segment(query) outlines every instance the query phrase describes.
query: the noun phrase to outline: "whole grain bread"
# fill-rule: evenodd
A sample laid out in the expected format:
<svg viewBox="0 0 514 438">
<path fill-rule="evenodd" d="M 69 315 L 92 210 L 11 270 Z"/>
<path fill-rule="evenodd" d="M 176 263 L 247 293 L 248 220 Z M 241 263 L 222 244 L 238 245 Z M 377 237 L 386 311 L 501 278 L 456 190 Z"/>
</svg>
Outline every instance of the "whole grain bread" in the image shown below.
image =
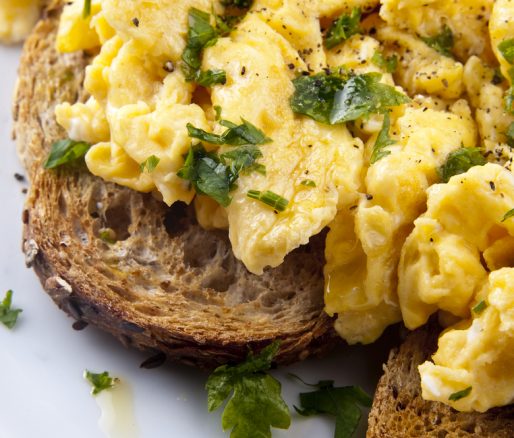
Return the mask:
<svg viewBox="0 0 514 438">
<path fill-rule="evenodd" d="M 462 438 L 473 437 L 496 438 L 514 438 L 514 405 L 492 409 L 484 413 L 466 413 L 458 412 L 444 404 L 423 400 L 421 396 L 420 377 L 417 367 L 434 353 L 437 347 L 437 341 L 440 330 L 436 324 L 430 324 L 409 335 L 401 347 L 392 351 L 378 385 L 369 419 L 367 438 L 433 438 Z"/>
<path fill-rule="evenodd" d="M 60 308 L 76 319 L 93 324 L 113 334 L 126 345 L 164 352 L 169 358 L 203 367 L 212 367 L 222 363 L 242 360 L 250 349 L 258 350 L 277 338 L 282 340 L 276 363 L 287 363 L 321 353 L 337 342 L 331 320 L 323 311 L 323 235 L 313 238 L 309 244 L 290 254 L 282 265 L 259 276 L 251 275 L 234 256 L 226 232 L 203 230 L 197 223 L 190 207 L 180 203 L 169 208 L 149 194 L 142 194 L 104 181 L 91 175 L 85 168 L 62 169 L 58 171 L 44 171 L 42 165 L 53 142 L 67 136 L 55 121 L 54 108 L 57 103 L 83 101 L 87 98 L 82 87 L 84 68 L 90 59 L 88 53 L 58 54 L 54 48 L 62 1 L 54 1 L 49 5 L 24 47 L 14 105 L 15 133 L 19 153 L 31 183 L 23 216 L 24 228 L 23 247 L 28 265 L 34 268 L 44 288 Z M 98 237 L 101 228 L 113 228 L 118 240 L 109 245 Z"/>
</svg>

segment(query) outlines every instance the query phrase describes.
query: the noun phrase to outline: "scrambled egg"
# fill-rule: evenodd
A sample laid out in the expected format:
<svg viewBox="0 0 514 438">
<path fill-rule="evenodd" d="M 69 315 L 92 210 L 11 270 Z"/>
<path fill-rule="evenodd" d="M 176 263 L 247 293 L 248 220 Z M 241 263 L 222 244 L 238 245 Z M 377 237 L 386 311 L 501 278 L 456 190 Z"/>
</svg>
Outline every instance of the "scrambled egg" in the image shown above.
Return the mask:
<svg viewBox="0 0 514 438">
<path fill-rule="evenodd" d="M 0 42 L 9 43 L 15 43 L 21 41 L 27 36 L 39 17 L 40 11 L 40 0 L 2 0 L 0 3 Z"/>
<path fill-rule="evenodd" d="M 127 9 L 120 0 L 92 0 L 90 16 L 82 16 L 83 1 L 77 0 L 64 6 L 56 46 L 63 53 L 84 50 L 96 55 L 86 71 L 84 86 L 89 96 L 84 102 L 58 104 L 55 117 L 71 139 L 92 144 L 85 158 L 89 171 L 102 178 L 144 192 L 152 192 L 170 206 L 177 201 L 193 203 L 199 224 L 208 229 L 227 229 L 234 253 L 255 275 L 280 264 L 289 253 L 328 226 L 325 274 L 325 312 L 336 317 L 335 328 L 350 343 L 370 343 L 377 339 L 388 325 L 402 320 L 408 328 L 417 328 L 438 312 L 460 322 L 444 331 L 434 358 L 420 367 L 424 398 L 448 403 L 458 410 L 485 410 L 514 401 L 514 375 L 509 369 L 514 341 L 514 219 L 506 213 L 514 207 L 514 178 L 511 173 L 514 117 L 506 108 L 512 66 L 497 47 L 514 37 L 514 2 L 507 0 L 349 0 L 255 0 L 249 11 L 242 11 L 236 25 L 201 50 L 201 71 L 224 71 L 225 81 L 203 88 L 188 79 L 180 67 L 188 41 L 188 15 L 193 7 L 212 16 L 226 13 L 219 0 L 134 0 Z M 219 135 L 225 131 L 218 118 L 236 123 L 246 120 L 272 141 L 259 146 L 259 163 L 267 172 L 241 172 L 226 207 L 201 193 L 196 195 L 189 182 L 178 176 L 193 142 L 186 125 Z M 410 103 L 392 106 L 387 117 L 379 111 L 345 124 L 329 125 L 295 113 L 291 104 L 297 77 L 336 72 L 352 75 L 380 74 L 380 82 L 412 97 Z M 441 171 L 452 155 L 464 148 L 479 148 L 490 164 L 463 169 L 443 185 Z M 356 7 L 364 14 L 360 23 L 352 23 L 350 15 L 338 24 L 346 34 L 329 49 L 324 45 L 328 29 L 341 14 L 351 14 Z M 282 212 L 247 197 L 250 190 L 270 191 L 288 201 Z M 206 151 L 224 153 L 233 149 L 203 141 Z M 144 168 L 149 156 L 157 160 L 153 169 Z"/>
</svg>

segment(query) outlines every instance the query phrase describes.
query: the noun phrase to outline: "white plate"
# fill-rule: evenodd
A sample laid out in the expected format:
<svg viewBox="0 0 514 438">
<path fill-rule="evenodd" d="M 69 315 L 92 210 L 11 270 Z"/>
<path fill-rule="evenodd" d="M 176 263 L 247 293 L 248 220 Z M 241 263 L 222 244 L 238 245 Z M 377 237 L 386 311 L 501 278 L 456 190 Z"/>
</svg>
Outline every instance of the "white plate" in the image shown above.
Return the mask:
<svg viewBox="0 0 514 438">
<path fill-rule="evenodd" d="M 220 412 L 208 414 L 206 407 L 206 394 L 203 388 L 207 375 L 197 370 L 177 365 L 168 365 L 152 370 L 139 369 L 140 363 L 147 357 L 139 352 L 125 349 L 108 335 L 90 327 L 80 332 L 74 331 L 71 326 L 73 321 L 58 309 L 44 292 L 32 270 L 26 270 L 20 248 L 21 234 L 21 214 L 24 195 L 20 192 L 24 185 L 14 179 L 14 172 L 24 173 L 15 154 L 15 147 L 11 139 L 11 96 L 14 85 L 20 47 L 0 47 L 1 80 L 0 85 L 0 144 L 2 148 L 0 163 L 0 203 L 2 210 L 0 217 L 0 298 L 9 289 L 14 289 L 14 305 L 23 309 L 18 325 L 11 332 L 0 325 L 0 438 L 52 437 L 57 438 L 92 438 L 105 436 L 98 426 L 100 411 L 82 377 L 84 368 L 99 372 L 106 370 L 119 377 L 131 387 L 138 438 L 207 437 L 220 438 L 229 436 L 221 431 Z M 293 411 L 293 404 L 298 404 L 298 392 L 310 390 L 287 376 L 288 371 L 297 374 L 309 382 L 316 382 L 322 379 L 334 379 L 338 385 L 360 385 L 372 394 L 387 353 L 387 348 L 383 343 L 379 346 L 346 348 L 325 359 L 313 359 L 272 373 L 282 381 L 284 398 Z M 304 437 L 329 438 L 333 436 L 333 422 L 328 418 L 303 418 L 293 412 L 291 428 L 287 431 L 274 430 L 273 437 Z M 364 436 L 364 425 L 357 436 Z"/>
</svg>

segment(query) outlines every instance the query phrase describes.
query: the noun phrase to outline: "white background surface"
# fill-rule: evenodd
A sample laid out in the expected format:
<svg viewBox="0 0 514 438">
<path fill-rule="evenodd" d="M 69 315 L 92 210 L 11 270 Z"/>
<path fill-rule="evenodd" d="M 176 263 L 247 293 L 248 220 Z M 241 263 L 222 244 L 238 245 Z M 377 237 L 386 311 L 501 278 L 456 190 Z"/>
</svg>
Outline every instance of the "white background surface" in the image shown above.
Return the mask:
<svg viewBox="0 0 514 438">
<path fill-rule="evenodd" d="M 14 290 L 14 306 L 24 310 L 15 329 L 10 331 L 0 324 L 0 438 L 31 438 L 36 437 L 69 438 L 100 438 L 104 436 L 98 426 L 100 412 L 81 374 L 85 368 L 98 372 L 107 370 L 129 384 L 132 392 L 139 438 L 175 438 L 226 437 L 220 426 L 220 411 L 209 414 L 206 407 L 206 394 L 203 388 L 207 375 L 197 370 L 175 365 L 168 365 L 152 370 L 139 370 L 139 365 L 148 356 L 124 348 L 108 335 L 90 327 L 80 332 L 72 330 L 72 321 L 54 305 L 44 292 L 32 270 L 26 270 L 21 252 L 21 214 L 24 195 L 20 192 L 24 186 L 13 178 L 15 172 L 23 173 L 15 152 L 14 144 L 11 140 L 11 101 L 20 47 L 0 47 L 0 267 L 0 299 L 9 288 Z M 282 381 L 284 398 L 292 410 L 293 404 L 298 404 L 298 393 L 310 390 L 287 376 L 287 372 L 292 372 L 313 383 L 323 379 L 334 379 L 337 385 L 361 385 L 372 394 L 383 363 L 387 356 L 387 348 L 382 342 L 380 346 L 345 348 L 324 359 L 313 359 L 272 373 Z M 333 436 L 334 422 L 328 418 L 304 418 L 292 413 L 292 427 L 287 431 L 273 430 L 273 437 L 301 437 L 329 438 Z M 357 436 L 364 436 L 364 426 Z"/>
</svg>

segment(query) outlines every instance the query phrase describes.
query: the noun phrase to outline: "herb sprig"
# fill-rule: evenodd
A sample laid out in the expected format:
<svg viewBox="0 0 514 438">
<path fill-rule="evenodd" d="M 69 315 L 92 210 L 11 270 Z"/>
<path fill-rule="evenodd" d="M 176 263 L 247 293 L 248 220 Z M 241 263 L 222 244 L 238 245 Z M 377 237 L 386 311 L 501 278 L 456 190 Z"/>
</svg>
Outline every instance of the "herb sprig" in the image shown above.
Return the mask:
<svg viewBox="0 0 514 438">
<path fill-rule="evenodd" d="M 22 312 L 22 309 L 16 309 L 12 308 L 12 300 L 13 292 L 12 290 L 8 290 L 3 300 L 0 304 L 0 322 L 6 326 L 7 328 L 12 329 L 16 325 L 19 314 Z"/>
<path fill-rule="evenodd" d="M 229 398 L 222 415 L 222 426 L 224 430 L 231 429 L 231 438 L 263 437 L 271 437 L 271 427 L 285 429 L 289 428 L 291 421 L 290 412 L 281 395 L 281 385 L 279 381 L 267 373 L 271 366 L 280 346 L 279 342 L 275 341 L 256 355 L 250 352 L 245 362 L 235 366 L 224 365 L 217 368 L 209 377 L 205 387 L 208 393 L 208 409 L 210 413 L 219 408 L 225 400 Z"/>
<path fill-rule="evenodd" d="M 91 146 L 89 143 L 82 141 L 77 141 L 69 139 L 65 139 L 54 142 L 51 147 L 51 150 L 46 160 L 43 165 L 45 169 L 52 169 L 75 162 L 84 157 Z"/>
<path fill-rule="evenodd" d="M 467 148 L 463 147 L 450 153 L 444 165 L 439 168 L 439 175 L 443 183 L 447 183 L 451 177 L 467 172 L 471 168 L 475 166 L 481 166 L 486 164 L 486 160 L 482 154 L 480 148 Z"/>
<path fill-rule="evenodd" d="M 360 27 L 361 11 L 359 8 L 354 8 L 350 14 L 344 14 L 334 21 L 328 30 L 325 37 L 325 45 L 327 49 L 331 49 L 350 38 L 352 36 L 362 32 Z"/>
</svg>

